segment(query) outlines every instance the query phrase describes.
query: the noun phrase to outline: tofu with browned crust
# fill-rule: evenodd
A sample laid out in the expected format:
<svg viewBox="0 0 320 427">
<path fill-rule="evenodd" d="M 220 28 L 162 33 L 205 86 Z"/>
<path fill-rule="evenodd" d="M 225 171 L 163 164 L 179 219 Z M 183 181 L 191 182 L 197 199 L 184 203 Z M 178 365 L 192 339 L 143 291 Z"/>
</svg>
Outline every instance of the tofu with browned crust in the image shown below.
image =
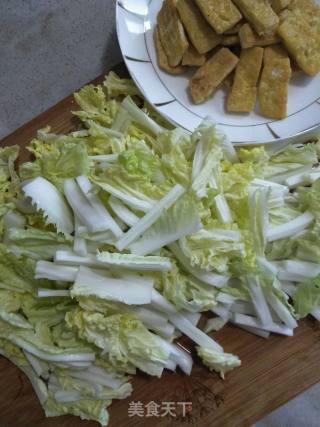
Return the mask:
<svg viewBox="0 0 320 427">
<path fill-rule="evenodd" d="M 245 22 L 243 19 L 240 21 L 234 26 L 228 30 L 223 33 L 223 35 L 233 35 L 238 34 L 239 31 L 242 26 Z"/>
<path fill-rule="evenodd" d="M 232 34 L 234 35 L 224 35 L 222 36 L 221 45 L 226 46 L 230 46 L 239 45 L 240 43 L 240 39 L 238 35 L 236 34 Z"/>
<path fill-rule="evenodd" d="M 241 20 L 242 16 L 238 9 L 231 0 L 195 0 L 198 6 L 202 12 L 207 21 L 218 34 L 221 34 L 233 27 Z"/>
<path fill-rule="evenodd" d="M 280 23 L 284 21 L 288 16 L 290 12 L 290 10 L 288 9 L 283 9 L 282 11 L 278 13 L 278 18 L 279 16 Z"/>
<path fill-rule="evenodd" d="M 203 65 L 204 64 L 206 60 L 206 56 L 204 54 L 200 54 L 191 44 L 188 49 L 185 53 L 182 60 L 182 65 L 185 66 L 195 66 L 199 67 Z"/>
<path fill-rule="evenodd" d="M 315 2 L 314 0 L 291 0 L 290 5 L 289 3 L 288 9 L 292 10 L 297 9 L 303 10 L 308 14 L 316 12 L 315 11 L 315 10 L 318 6 Z"/>
<path fill-rule="evenodd" d="M 199 104 L 207 100 L 215 91 L 227 76 L 233 71 L 237 64 L 239 59 L 227 48 L 221 48 L 218 52 L 213 55 L 201 68 L 199 68 L 191 80 L 190 85 L 190 89 L 192 98 L 195 103 Z"/>
<path fill-rule="evenodd" d="M 258 34 L 258 35 L 262 35 L 271 33 L 275 31 L 279 23 L 279 19 L 277 15 L 272 8 L 268 0 L 233 0 L 243 14 Z"/>
<path fill-rule="evenodd" d="M 255 47 L 242 50 L 240 59 L 236 68 L 234 80 L 227 102 L 227 110 L 230 112 L 249 113 L 253 110 L 256 102 L 257 92 L 257 84 L 261 69 L 264 49 L 260 47 Z"/>
<path fill-rule="evenodd" d="M 267 117 L 274 119 L 284 119 L 287 115 L 288 87 L 292 72 L 289 58 L 277 58 L 272 55 L 264 59 L 264 65 L 258 91 L 259 106 L 262 114 Z"/>
<path fill-rule="evenodd" d="M 271 0 L 271 5 L 275 12 L 278 14 L 284 9 L 288 7 L 290 5 L 291 1 L 292 0 Z"/>
<path fill-rule="evenodd" d="M 179 13 L 182 22 L 192 44 L 197 50 L 201 55 L 211 50 L 217 46 L 220 42 L 221 38 L 213 29 L 208 23 L 202 14 L 200 10 L 194 2 L 194 0 L 179 0 L 177 3 L 177 9 Z"/>
<path fill-rule="evenodd" d="M 276 44 L 278 45 L 269 46 L 264 49 L 264 51 L 263 62 L 267 64 L 274 60 L 283 59 L 284 59 L 288 58 L 288 54 L 284 47 L 280 44 Z"/>
<path fill-rule="evenodd" d="M 290 11 L 287 16 L 279 26 L 278 33 L 282 40 L 286 48 L 292 56 L 300 68 L 309 75 L 313 76 L 320 72 L 320 7 L 310 0 L 295 0 L 290 7 Z"/>
<path fill-rule="evenodd" d="M 165 53 L 168 59 L 168 62 L 171 67 L 175 67 L 180 64 L 183 56 L 189 45 L 182 22 L 180 20 L 176 6 L 176 0 L 165 0 L 157 17 L 157 21 L 160 39 Z"/>
<path fill-rule="evenodd" d="M 280 39 L 276 32 L 267 35 L 263 35 L 259 36 L 252 28 L 247 22 L 239 29 L 239 35 L 241 46 L 244 50 L 251 47 L 258 46 L 262 47 L 278 43 L 280 42 Z"/>
<path fill-rule="evenodd" d="M 154 33 L 154 39 L 157 56 L 158 66 L 163 70 L 171 74 L 176 75 L 182 74 L 182 73 L 186 71 L 186 68 L 180 65 L 179 65 L 175 67 L 171 67 L 169 64 L 167 56 L 163 48 L 160 38 L 158 28 L 157 26 Z"/>
<path fill-rule="evenodd" d="M 234 78 L 234 72 L 230 73 L 224 80 L 223 83 L 223 87 L 224 87 L 229 90 L 230 90 L 233 84 Z"/>
</svg>

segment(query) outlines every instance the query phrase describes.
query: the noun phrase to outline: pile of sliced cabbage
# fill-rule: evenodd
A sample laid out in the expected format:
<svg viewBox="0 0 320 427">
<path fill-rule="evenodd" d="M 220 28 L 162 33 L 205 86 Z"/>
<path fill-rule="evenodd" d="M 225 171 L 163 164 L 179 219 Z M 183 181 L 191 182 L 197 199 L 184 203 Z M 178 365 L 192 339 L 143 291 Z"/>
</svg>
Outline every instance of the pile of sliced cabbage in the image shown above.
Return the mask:
<svg viewBox="0 0 320 427">
<path fill-rule="evenodd" d="M 320 321 L 320 170 L 317 166 L 320 146 L 317 141 L 304 145 L 292 145 L 274 152 L 261 147 L 235 149 L 208 118 L 191 135 L 180 129 L 173 129 L 148 106 L 133 83 L 110 73 L 102 86 L 86 86 L 74 96 L 81 110 L 74 113 L 82 122 L 82 128 L 66 135 L 54 135 L 49 128 L 40 130 L 27 149 L 34 155 L 34 161 L 21 164 L 16 173 L 17 146 L 0 149 L 0 353 L 18 366 L 29 378 L 48 417 L 70 413 L 108 425 L 107 407 L 113 400 L 127 398 L 132 392 L 131 376 L 139 370 L 160 378 L 165 369 L 174 371 L 178 368 L 190 376 L 193 362 L 191 355 L 174 340 L 183 333 L 195 343 L 198 356 L 207 367 L 224 377 L 225 373 L 240 365 L 240 360 L 207 334 L 220 329 L 228 322 L 264 338 L 273 333 L 291 337 L 299 319 L 310 314 Z M 197 326 L 202 311 L 212 313 L 203 331 Z"/>
</svg>

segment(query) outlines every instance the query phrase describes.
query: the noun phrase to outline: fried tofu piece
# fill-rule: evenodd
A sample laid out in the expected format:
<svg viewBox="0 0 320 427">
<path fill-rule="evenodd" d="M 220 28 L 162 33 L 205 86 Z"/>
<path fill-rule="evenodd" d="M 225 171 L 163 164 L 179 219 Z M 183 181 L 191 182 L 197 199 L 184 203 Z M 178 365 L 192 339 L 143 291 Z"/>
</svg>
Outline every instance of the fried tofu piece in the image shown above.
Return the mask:
<svg viewBox="0 0 320 427">
<path fill-rule="evenodd" d="M 241 20 L 242 16 L 238 9 L 231 0 L 195 0 L 196 3 L 202 12 L 202 13 L 208 22 L 217 33 L 221 34 L 233 27 Z"/>
<path fill-rule="evenodd" d="M 256 33 L 248 23 L 246 23 L 240 28 L 239 33 L 240 42 L 243 49 L 246 49 L 251 47 L 258 46 L 262 47 L 270 45 L 280 43 L 280 38 L 276 33 L 272 33 L 268 35 L 264 35 L 260 36 Z"/>
<path fill-rule="evenodd" d="M 278 45 L 269 46 L 264 49 L 264 53 L 263 60 L 264 64 L 267 64 L 272 62 L 273 60 L 284 59 L 288 58 L 288 54 L 284 47 L 280 44 L 276 44 Z"/>
<path fill-rule="evenodd" d="M 279 19 L 277 15 L 272 8 L 268 0 L 234 0 L 234 2 L 238 7 L 242 13 L 253 27 L 258 34 L 258 35 L 262 35 L 271 33 L 275 31 L 279 23 Z"/>
<path fill-rule="evenodd" d="M 264 62 L 264 65 L 258 91 L 258 95 L 260 111 L 264 116 L 274 119 L 284 119 L 287 115 L 288 85 L 292 73 L 289 58 L 284 58 L 276 59 L 272 58 L 270 62 Z"/>
<path fill-rule="evenodd" d="M 307 13 L 312 13 L 316 10 L 315 9 L 319 7 L 315 2 L 314 0 L 291 0 L 290 4 L 288 7 L 288 9 L 293 10 L 298 9 L 303 10 Z"/>
<path fill-rule="evenodd" d="M 235 26 L 224 32 L 223 35 L 233 35 L 238 34 L 239 31 L 242 26 L 245 22 L 243 19 L 242 20 L 238 22 Z"/>
<path fill-rule="evenodd" d="M 184 73 L 186 70 L 186 68 L 180 65 L 179 65 L 175 67 L 171 67 L 169 64 L 168 59 L 164 50 L 160 39 L 158 27 L 157 26 L 154 32 L 154 39 L 157 56 L 158 64 L 161 69 L 169 73 L 174 75 L 178 75 Z"/>
<path fill-rule="evenodd" d="M 230 90 L 233 84 L 234 78 L 234 73 L 229 74 L 226 78 L 225 78 L 223 82 L 223 86 L 227 89 Z"/>
<path fill-rule="evenodd" d="M 274 11 L 278 14 L 284 9 L 288 7 L 290 5 L 291 1 L 292 0 L 271 0 L 271 5 Z"/>
<path fill-rule="evenodd" d="M 232 46 L 240 44 L 240 39 L 238 35 L 236 34 L 234 35 L 223 35 L 222 37 L 221 44 L 224 46 Z"/>
<path fill-rule="evenodd" d="M 215 47 L 220 43 L 220 37 L 212 28 L 208 23 L 197 6 L 196 5 L 193 0 L 179 0 L 177 3 L 177 9 L 179 13 L 182 22 L 188 35 L 191 42 L 200 54 L 203 54 L 211 50 Z"/>
<path fill-rule="evenodd" d="M 201 66 L 205 63 L 206 59 L 206 57 L 204 54 L 200 54 L 193 46 L 189 46 L 189 48 L 185 53 L 182 59 L 182 65 L 185 66 Z"/>
<path fill-rule="evenodd" d="M 280 21 L 280 23 L 286 19 L 290 13 L 290 10 L 288 9 L 284 9 L 280 12 L 279 12 L 278 16 Z"/>
<path fill-rule="evenodd" d="M 292 73 L 293 75 L 302 74 L 303 72 L 303 71 L 294 60 L 291 59 L 291 63 Z"/>
<path fill-rule="evenodd" d="M 320 72 L 320 7 L 315 4 L 314 2 L 306 0 L 307 1 L 297 1 L 293 3 L 291 11 L 278 28 L 278 33 L 282 40 L 286 48 L 292 56 L 300 68 L 307 74 L 313 76 Z"/>
<path fill-rule="evenodd" d="M 269 46 L 264 49 L 264 58 L 262 62 L 267 63 L 274 59 L 278 59 L 289 58 L 290 60 L 291 67 L 292 71 L 292 75 L 295 75 L 303 73 L 301 69 L 291 57 L 290 59 L 287 51 L 282 44 L 278 44 L 276 45 Z"/>
<path fill-rule="evenodd" d="M 228 48 L 221 48 L 218 52 L 213 55 L 201 68 L 199 68 L 191 80 L 190 85 L 190 89 L 192 98 L 195 103 L 198 104 L 202 103 L 210 97 L 223 81 L 234 69 L 239 61 L 238 57 L 231 52 Z"/>
<path fill-rule="evenodd" d="M 189 45 L 184 29 L 175 6 L 176 0 L 165 0 L 161 9 L 157 17 L 157 21 L 160 39 L 165 53 L 168 59 L 168 62 L 171 67 L 175 67 L 179 65 L 186 50 L 188 49 Z"/>
<path fill-rule="evenodd" d="M 262 64 L 264 49 L 260 47 L 254 47 L 242 50 L 239 62 L 236 68 L 234 80 L 227 102 L 227 110 L 230 112 L 249 113 L 253 110 L 256 102 L 257 92 L 257 86 Z"/>
</svg>

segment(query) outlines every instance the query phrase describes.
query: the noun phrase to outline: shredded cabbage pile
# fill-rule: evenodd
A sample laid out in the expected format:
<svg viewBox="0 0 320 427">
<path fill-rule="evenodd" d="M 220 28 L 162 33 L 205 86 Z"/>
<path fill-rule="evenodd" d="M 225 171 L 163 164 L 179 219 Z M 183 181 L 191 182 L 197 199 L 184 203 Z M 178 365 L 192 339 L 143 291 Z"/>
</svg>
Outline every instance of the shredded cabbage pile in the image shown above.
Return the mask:
<svg viewBox="0 0 320 427">
<path fill-rule="evenodd" d="M 320 195 L 319 142 L 289 146 L 273 153 L 262 147 L 236 149 L 208 118 L 191 135 L 178 128 L 174 129 L 148 106 L 133 83 L 110 72 L 102 86 L 87 86 L 74 95 L 80 110 L 74 113 L 82 122 L 82 129 L 65 135 L 54 135 L 49 128 L 40 130 L 27 149 L 34 155 L 34 161 L 21 164 L 17 174 L 14 164 L 18 156 L 19 147 L 0 148 L 0 353 L 18 366 L 29 378 L 48 417 L 69 413 L 107 425 L 109 419 L 107 408 L 114 399 L 124 399 L 132 393 L 131 376 L 139 370 L 160 378 L 165 368 L 174 371 L 177 367 L 190 376 L 193 362 L 190 354 L 174 340 L 183 333 L 195 342 L 198 356 L 209 369 L 223 376 L 241 363 L 237 356 L 229 353 L 208 334 L 229 322 L 267 339 L 271 332 L 291 337 L 299 319 L 310 314 L 320 321 Z M 213 314 L 202 331 L 197 325 L 202 311 Z"/>
</svg>

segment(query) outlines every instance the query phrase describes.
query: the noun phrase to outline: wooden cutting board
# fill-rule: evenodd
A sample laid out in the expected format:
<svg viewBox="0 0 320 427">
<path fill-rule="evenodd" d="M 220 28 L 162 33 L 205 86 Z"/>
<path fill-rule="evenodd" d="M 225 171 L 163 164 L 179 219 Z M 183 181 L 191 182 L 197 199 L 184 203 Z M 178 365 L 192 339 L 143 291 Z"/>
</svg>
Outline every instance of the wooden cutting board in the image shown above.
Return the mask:
<svg viewBox="0 0 320 427">
<path fill-rule="evenodd" d="M 194 425 L 198 427 L 245 427 L 250 425 L 316 383 L 320 381 L 320 324 L 310 318 L 301 322 L 293 337 L 285 337 L 274 335 L 267 340 L 252 335 L 230 324 L 212 336 L 228 351 L 239 355 L 242 361 L 242 366 L 227 374 L 225 382 L 217 374 L 209 372 L 194 356 L 195 362 L 192 375 L 188 377 L 180 373 L 175 374 L 166 372 L 161 379 L 155 379 L 139 373 L 133 380 L 134 392 L 128 399 L 114 402 L 109 409 L 110 415 L 110 427 L 150 427 L 161 427 Z M 97 423 L 82 421 L 78 418 L 69 416 L 46 419 L 28 381 L 22 373 L 5 359 L 0 357 L 0 427 L 95 427 Z M 8 145 L 19 144 L 22 148 L 36 135 L 36 130 L 49 124 L 54 132 L 67 132 L 80 126 L 70 113 L 76 106 L 72 95 L 16 131 L 4 139 L 0 145 Z M 146 408 L 143 416 L 129 416 L 130 402 L 140 402 L 143 406 L 152 401 L 159 405 L 158 414 L 164 415 L 167 402 L 172 402 L 173 415 L 146 417 Z M 181 410 L 182 405 L 177 402 L 193 402 L 186 416 L 182 416 Z M 185 337 L 181 342 L 193 352 L 194 345 Z M 29 160 L 28 153 L 22 150 L 21 161 Z M 125 73 L 124 67 L 116 69 L 121 74 Z M 102 82 L 101 76 L 94 83 Z"/>
</svg>

